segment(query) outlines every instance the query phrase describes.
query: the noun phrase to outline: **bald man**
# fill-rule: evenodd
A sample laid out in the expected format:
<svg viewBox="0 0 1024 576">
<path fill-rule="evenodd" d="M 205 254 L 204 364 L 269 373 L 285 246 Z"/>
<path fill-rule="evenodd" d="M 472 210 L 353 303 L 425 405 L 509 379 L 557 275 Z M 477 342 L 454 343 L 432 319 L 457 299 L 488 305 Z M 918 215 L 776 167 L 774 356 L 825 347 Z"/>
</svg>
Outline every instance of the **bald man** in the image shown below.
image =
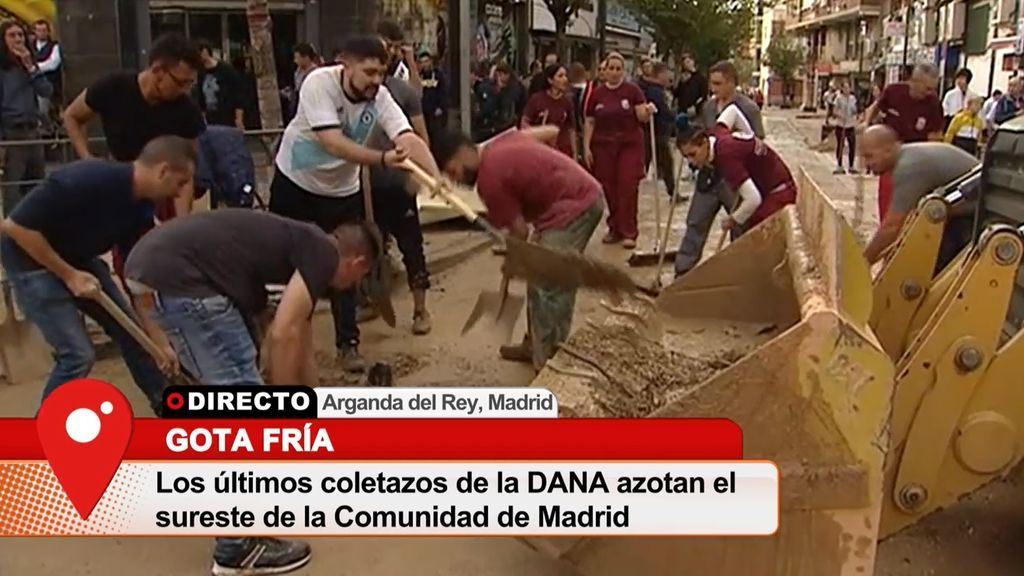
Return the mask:
<svg viewBox="0 0 1024 576">
<path fill-rule="evenodd" d="M 862 127 L 870 126 L 879 113 L 883 115 L 883 123 L 893 129 L 900 139 L 906 143 L 933 141 L 941 141 L 945 127 L 941 103 L 937 95 L 939 75 L 937 68 L 930 64 L 918 64 L 914 69 L 907 82 L 891 84 L 886 87 L 877 101 L 866 111 Z"/>
<path fill-rule="evenodd" d="M 891 182 L 891 197 L 885 206 L 880 205 L 881 225 L 863 254 L 870 264 L 877 262 L 882 254 L 898 237 L 903 224 L 922 198 L 936 189 L 964 175 L 977 166 L 979 162 L 975 157 L 952 145 L 940 142 L 901 143 L 895 131 L 884 125 L 876 125 L 867 129 L 861 139 L 861 151 L 868 168 Z M 880 195 L 880 204 L 885 201 Z"/>
</svg>

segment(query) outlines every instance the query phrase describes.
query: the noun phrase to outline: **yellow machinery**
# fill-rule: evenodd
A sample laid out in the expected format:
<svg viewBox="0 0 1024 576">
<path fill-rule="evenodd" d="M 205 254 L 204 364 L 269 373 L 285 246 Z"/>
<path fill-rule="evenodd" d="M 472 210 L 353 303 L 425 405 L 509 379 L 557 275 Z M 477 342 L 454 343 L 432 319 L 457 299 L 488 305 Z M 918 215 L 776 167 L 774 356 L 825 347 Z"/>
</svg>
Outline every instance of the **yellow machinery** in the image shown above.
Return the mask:
<svg viewBox="0 0 1024 576">
<path fill-rule="evenodd" d="M 621 339 L 621 357 L 649 363 L 648 346 L 662 347 L 666 358 L 719 356 L 698 346 L 721 330 L 734 333 L 753 323 L 775 329 L 751 351 L 697 383 L 675 382 L 645 414 L 651 417 L 728 417 L 744 428 L 744 457 L 776 460 L 782 473 L 782 513 L 779 533 L 769 538 L 628 539 L 528 539 L 528 545 L 572 564 L 583 576 L 676 576 L 681 574 L 736 576 L 872 576 L 877 542 L 1003 475 L 1020 461 L 1024 435 L 1024 394 L 1018 385 L 1024 360 L 1024 338 L 1019 331 L 1024 304 L 1024 276 L 1021 272 L 1024 183 L 1019 167 L 1024 159 L 1024 119 L 998 130 L 987 153 L 984 169 L 922 200 L 876 279 L 872 280 L 852 230 L 806 173 L 801 173 L 798 204 L 784 210 L 667 288 L 652 304 L 614 314 L 601 326 L 581 326 L 533 382 L 556 393 L 565 416 L 623 416 L 610 409 L 614 402 L 642 396 L 635 377 L 609 361 L 609 350 L 588 350 L 626 330 L 632 336 Z M 934 271 L 948 222 L 980 182 L 982 203 L 969 228 L 968 245 L 937 275 Z M 625 394 L 608 395 L 617 385 Z"/>
</svg>

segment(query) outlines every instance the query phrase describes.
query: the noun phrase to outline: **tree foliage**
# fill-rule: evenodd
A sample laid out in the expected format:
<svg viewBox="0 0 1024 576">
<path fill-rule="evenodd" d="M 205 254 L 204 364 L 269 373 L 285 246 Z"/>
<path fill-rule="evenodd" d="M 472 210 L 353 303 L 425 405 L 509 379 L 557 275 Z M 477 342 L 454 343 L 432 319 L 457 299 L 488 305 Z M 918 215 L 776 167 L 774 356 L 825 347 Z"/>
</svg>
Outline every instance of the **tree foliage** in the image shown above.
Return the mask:
<svg viewBox="0 0 1024 576">
<path fill-rule="evenodd" d="M 748 47 L 752 32 L 757 0 L 619 0 L 623 5 L 654 28 L 658 45 L 674 54 L 691 53 L 699 66 L 707 67 L 720 60 L 736 57 Z"/>
<path fill-rule="evenodd" d="M 571 20 L 581 9 L 592 8 L 593 4 L 593 0 L 544 0 L 544 4 L 552 15 L 555 23 L 556 52 L 561 62 L 567 61 L 567 55 L 565 52 L 566 44 L 565 39 L 566 35 L 566 31 Z"/>
<path fill-rule="evenodd" d="M 765 55 L 766 63 L 773 73 L 787 86 L 792 82 L 797 71 L 804 62 L 804 50 L 795 38 L 788 34 L 779 34 L 772 38 Z"/>
</svg>

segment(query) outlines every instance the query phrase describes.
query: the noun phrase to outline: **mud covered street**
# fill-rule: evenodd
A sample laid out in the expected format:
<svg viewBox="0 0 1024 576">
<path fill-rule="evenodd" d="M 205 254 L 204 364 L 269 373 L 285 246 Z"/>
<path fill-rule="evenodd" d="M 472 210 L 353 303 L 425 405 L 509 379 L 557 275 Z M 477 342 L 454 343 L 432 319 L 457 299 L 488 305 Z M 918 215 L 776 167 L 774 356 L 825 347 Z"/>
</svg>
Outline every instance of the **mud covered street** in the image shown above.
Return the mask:
<svg viewBox="0 0 1024 576">
<path fill-rule="evenodd" d="M 389 363 L 400 386 L 528 386 L 534 375 L 531 367 L 499 360 L 497 349 L 503 343 L 483 322 L 471 333 L 462 337 L 461 328 L 480 291 L 498 289 L 500 258 L 486 248 L 473 248 L 484 236 L 455 223 L 427 231 L 428 258 L 446 258 L 443 272 L 434 273 L 427 303 L 433 318 L 433 332 L 427 336 L 412 336 L 412 298 L 401 279 L 393 299 L 399 325 L 392 330 L 380 319 L 363 324 L 361 350 L 369 363 Z M 696 385 L 777 334 L 771 325 L 709 322 L 666 335 L 660 343 L 640 342 L 624 334 L 594 336 L 588 353 L 617 358 L 608 369 L 617 385 L 585 391 L 560 403 L 563 415 L 629 417 L 649 415 L 667 395 Z M 1003 576 L 1024 573 L 1024 557 L 1016 545 L 1024 535 L 1024 495 L 1018 470 L 1004 482 L 994 483 L 951 508 L 934 515 L 879 545 L 877 576 Z M 573 571 L 510 538 L 314 539 L 311 566 L 297 573 L 307 576 L 522 576 L 570 576 Z M 76 576 L 138 573 L 159 576 L 188 576 L 207 573 L 213 541 L 206 538 L 122 539 L 0 539 L 0 574 L 20 576 Z M 819 119 L 798 119 L 794 113 L 766 110 L 768 140 L 795 172 L 802 166 L 829 194 L 862 238 L 877 226 L 875 178 L 832 175 L 832 155 L 813 151 L 805 139 L 817 133 Z M 324 302 L 314 320 L 322 386 L 350 386 L 360 383 L 334 366 L 332 317 Z M 37 408 L 41 385 L 0 386 L 0 417 L 31 417 Z M 149 411 L 119 358 L 106 358 L 98 362 L 92 376 L 115 383 L 128 395 L 138 416 L 147 416 Z M 581 292 L 577 300 L 574 330 L 585 335 L 611 313 L 599 294 Z M 591 242 L 590 253 L 624 266 L 630 251 L 600 244 L 603 224 Z M 652 198 L 641 198 L 642 218 L 640 248 L 650 247 L 654 224 Z M 595 369 L 586 352 L 577 352 L 572 363 L 559 364 L 556 369 L 577 372 Z M 686 203 L 676 207 L 670 246 L 676 246 L 685 219 Z M 638 282 L 651 284 L 654 267 L 631 269 Z M 524 308 L 512 340 L 522 338 L 526 317 Z M 710 255 L 719 241 L 717 225 L 705 251 Z M 664 283 L 672 281 L 670 260 L 664 268 Z M 525 285 L 513 283 L 512 291 L 525 295 Z M 662 218 L 668 207 L 662 196 Z M 677 573 L 688 576 L 685 565 Z"/>
</svg>

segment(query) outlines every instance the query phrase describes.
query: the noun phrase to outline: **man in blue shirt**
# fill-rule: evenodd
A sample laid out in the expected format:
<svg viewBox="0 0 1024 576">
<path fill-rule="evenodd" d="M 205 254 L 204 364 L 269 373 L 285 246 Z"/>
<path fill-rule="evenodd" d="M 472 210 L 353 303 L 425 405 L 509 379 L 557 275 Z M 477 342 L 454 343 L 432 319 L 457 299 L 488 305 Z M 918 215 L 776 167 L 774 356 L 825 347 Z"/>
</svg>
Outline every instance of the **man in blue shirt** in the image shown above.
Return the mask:
<svg viewBox="0 0 1024 576">
<path fill-rule="evenodd" d="M 667 105 L 666 90 L 670 82 L 669 68 L 664 62 L 653 62 L 651 66 L 651 76 L 647 78 L 641 78 L 638 82 L 648 102 L 654 104 L 657 111 L 653 119 L 655 134 L 655 149 L 652 151 L 649 130 L 649 126 L 645 126 L 645 145 L 647 162 L 648 166 L 652 160 L 652 153 L 657 161 L 658 177 L 665 182 L 667 194 L 672 197 L 674 193 L 675 183 L 674 165 L 670 143 L 675 122 L 675 118 Z"/>
<path fill-rule="evenodd" d="M 147 396 L 155 412 L 159 412 L 165 380 L 159 368 L 138 343 L 93 299 L 101 290 L 126 311 L 130 310 L 101 256 L 117 246 L 134 240 L 141 223 L 153 220 L 153 204 L 191 192 L 195 155 L 191 141 L 175 136 L 161 136 L 148 143 L 134 163 L 118 163 L 95 160 L 78 161 L 54 173 L 32 190 L 0 226 L 0 259 L 8 275 L 18 305 L 54 350 L 56 363 L 45 385 L 43 399 L 64 383 L 88 376 L 96 355 L 79 313 L 85 313 L 102 327 L 120 349 L 135 382 Z M 165 357 L 175 358 L 172 350 Z"/>
</svg>

